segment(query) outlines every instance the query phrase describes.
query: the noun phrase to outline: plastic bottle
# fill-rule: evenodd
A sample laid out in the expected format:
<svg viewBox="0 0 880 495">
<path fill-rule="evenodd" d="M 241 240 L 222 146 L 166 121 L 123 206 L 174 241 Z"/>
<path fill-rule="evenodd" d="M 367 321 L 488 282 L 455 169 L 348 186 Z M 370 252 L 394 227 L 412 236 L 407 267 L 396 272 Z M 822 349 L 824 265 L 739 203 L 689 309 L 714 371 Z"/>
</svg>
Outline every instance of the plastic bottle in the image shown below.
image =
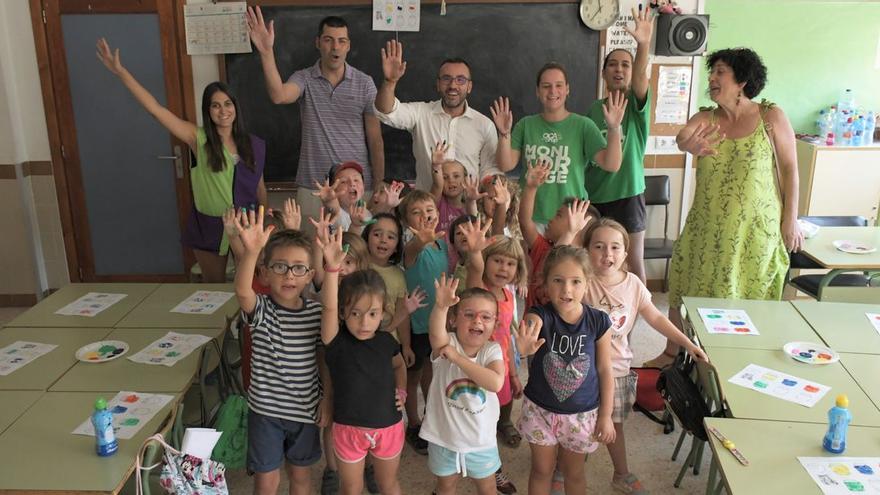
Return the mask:
<svg viewBox="0 0 880 495">
<path fill-rule="evenodd" d="M 875 132 L 876 124 L 876 116 L 873 111 L 869 111 L 866 115 L 865 122 L 865 129 L 863 135 L 863 139 L 862 146 L 873 146 L 873 136 Z"/>
<path fill-rule="evenodd" d="M 91 421 L 94 427 L 96 443 L 96 451 L 99 456 L 110 456 L 116 453 L 118 446 L 113 427 L 113 416 L 111 411 L 107 410 L 107 401 L 103 398 L 98 398 L 95 402 L 95 410 L 91 417 Z"/>
<path fill-rule="evenodd" d="M 835 140 L 834 133 L 832 132 L 828 132 L 826 136 L 825 145 L 828 146 L 834 146 L 835 144 Z"/>
<path fill-rule="evenodd" d="M 860 115 L 853 121 L 852 128 L 851 146 L 863 146 L 863 139 L 865 123 L 864 117 Z"/>
<path fill-rule="evenodd" d="M 853 119 L 850 115 L 846 120 L 841 127 L 840 134 L 840 140 L 839 145 L 844 146 L 852 146 L 852 133 Z"/>
<path fill-rule="evenodd" d="M 838 111 L 842 111 L 851 114 L 856 110 L 856 101 L 854 92 L 850 89 L 846 89 L 841 95 L 840 99 L 837 106 Z"/>
<path fill-rule="evenodd" d="M 829 424 L 829 428 L 823 439 L 823 447 L 826 451 L 837 454 L 843 453 L 846 447 L 846 437 L 848 424 L 851 422 L 852 417 L 848 407 L 848 397 L 844 394 L 839 394 L 836 399 L 836 406 L 832 407 L 828 412 Z"/>
<path fill-rule="evenodd" d="M 818 136 L 825 136 L 828 131 L 825 125 L 825 121 L 827 114 L 823 108 L 819 113 L 818 117 L 815 123 Z"/>
</svg>

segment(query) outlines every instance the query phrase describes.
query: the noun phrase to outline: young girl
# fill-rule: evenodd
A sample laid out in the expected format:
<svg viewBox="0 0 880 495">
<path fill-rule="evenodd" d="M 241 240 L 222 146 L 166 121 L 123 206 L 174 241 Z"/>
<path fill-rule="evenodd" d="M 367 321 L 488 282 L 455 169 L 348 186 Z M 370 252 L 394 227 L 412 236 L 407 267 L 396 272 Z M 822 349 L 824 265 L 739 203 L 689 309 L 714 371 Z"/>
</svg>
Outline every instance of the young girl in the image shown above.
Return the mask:
<svg viewBox="0 0 880 495">
<path fill-rule="evenodd" d="M 321 339 L 326 348 L 325 354 L 332 385 L 333 409 L 333 443 L 342 483 L 342 492 L 346 494 L 361 494 L 363 489 L 364 463 L 367 453 L 372 456 L 376 480 L 382 493 L 396 495 L 401 493 L 397 476 L 400 454 L 405 439 L 401 411 L 406 394 L 406 372 L 399 345 L 389 333 L 378 331 L 384 313 L 385 287 L 381 278 L 373 269 L 353 272 L 339 284 L 339 275 L 345 255 L 340 231 L 331 234 L 325 229 L 316 241 L 323 251 L 325 277 L 322 295 Z"/>
<path fill-rule="evenodd" d="M 474 223 L 463 224 L 461 228 L 466 239 L 467 247 L 467 286 L 486 289 L 495 296 L 498 306 L 498 317 L 492 340 L 498 343 L 503 350 L 505 369 L 505 378 L 504 385 L 498 393 L 498 398 L 501 405 L 501 413 L 497 428 L 498 433 L 509 447 L 515 448 L 519 445 L 521 438 L 510 419 L 513 397 L 519 398 L 522 393 L 522 386 L 517 374 L 510 333 L 514 317 L 515 307 L 514 293 L 507 286 L 518 285 L 528 275 L 525 257 L 519 242 L 504 236 L 497 236 L 487 239 L 485 234 L 491 228 L 491 219 L 483 228 L 479 219 Z M 506 479 L 504 484 L 511 483 Z"/>
<path fill-rule="evenodd" d="M 454 160 L 449 160 L 445 157 L 449 147 L 445 141 L 436 143 L 432 155 L 432 176 L 433 182 L 431 192 L 436 201 L 439 215 L 437 230 L 447 232 L 453 220 L 466 213 L 475 215 L 477 211 L 477 201 L 480 197 L 477 179 L 469 176 L 463 164 Z"/>
<path fill-rule="evenodd" d="M 496 495 L 494 475 L 501 465 L 495 436 L 491 432 L 499 416 L 499 403 L 496 394 L 502 387 L 505 375 L 502 349 L 497 343 L 489 341 L 497 319 L 497 306 L 494 295 L 484 289 L 470 288 L 456 296 L 458 281 L 445 275 L 435 282 L 436 301 L 430 316 L 431 363 L 434 369 L 421 436 L 429 442 L 429 470 L 438 477 L 434 493 L 440 495 L 455 494 L 458 481 L 463 476 L 473 479 L 479 495 Z M 447 314 L 451 308 L 452 333 L 447 331 Z"/>
<path fill-rule="evenodd" d="M 252 207 L 256 202 L 265 206 L 267 193 L 263 180 L 263 169 L 265 157 L 265 142 L 246 132 L 236 99 L 223 82 L 212 82 L 204 89 L 202 97 L 202 127 L 182 119 L 163 106 L 134 77 L 121 63 L 118 48 L 114 53 L 104 38 L 97 41 L 97 56 L 109 71 L 118 77 L 139 103 L 164 127 L 178 139 L 186 143 L 198 159 L 189 171 L 194 203 L 182 240 L 183 244 L 192 249 L 202 272 L 202 281 L 208 283 L 225 283 L 228 249 L 228 238 L 225 234 L 222 216 L 229 207 Z"/>
<path fill-rule="evenodd" d="M 451 246 L 449 253 L 449 268 L 448 273 L 453 274 L 453 277 L 459 281 L 459 291 L 463 291 L 466 287 L 467 269 L 465 263 L 467 256 L 466 239 L 464 234 L 461 229 L 461 226 L 467 223 L 475 222 L 478 218 L 472 215 L 466 214 L 459 217 L 453 221 L 447 234 L 448 240 L 448 245 Z"/>
<path fill-rule="evenodd" d="M 583 464 L 587 453 L 595 451 L 599 443 L 614 442 L 615 432 L 612 418 L 614 384 L 611 367 L 611 321 L 606 314 L 583 303 L 585 287 L 590 276 L 590 259 L 585 249 L 569 246 L 557 246 L 551 250 L 544 264 L 544 278 L 550 303 L 530 308 L 518 330 L 516 340 L 521 356 L 535 355 L 530 364 L 529 379 L 524 391 L 525 397 L 517 427 L 530 444 L 532 459 L 528 494 L 543 495 L 550 493 L 553 471 L 558 462 L 565 479 L 565 493 L 582 495 L 586 490 Z"/>
<path fill-rule="evenodd" d="M 516 183 L 509 180 L 505 174 L 495 174 L 484 177 L 480 182 L 479 192 L 484 195 L 477 204 L 479 216 L 484 222 L 489 219 L 493 219 L 493 235 L 502 234 L 515 239 L 522 239 L 522 234 L 520 230 L 518 218 L 520 189 Z"/>
<path fill-rule="evenodd" d="M 609 315 L 612 324 L 610 332 L 612 373 L 614 377 L 614 400 L 612 418 L 617 439 L 607 445 L 614 467 L 614 473 L 611 483 L 613 488 L 624 493 L 640 493 L 644 490 L 638 478 L 628 471 L 623 424 L 635 400 L 637 375 L 629 369 L 633 355 L 628 338 L 639 315 L 652 327 L 671 341 L 685 348 L 697 359 L 708 361 L 706 354 L 673 325 L 651 302 L 651 294 L 637 276 L 627 271 L 625 266 L 629 247 L 629 239 L 624 227 L 613 219 L 603 218 L 591 224 L 585 235 L 590 261 L 594 276 L 588 281 L 584 301 Z"/>
</svg>

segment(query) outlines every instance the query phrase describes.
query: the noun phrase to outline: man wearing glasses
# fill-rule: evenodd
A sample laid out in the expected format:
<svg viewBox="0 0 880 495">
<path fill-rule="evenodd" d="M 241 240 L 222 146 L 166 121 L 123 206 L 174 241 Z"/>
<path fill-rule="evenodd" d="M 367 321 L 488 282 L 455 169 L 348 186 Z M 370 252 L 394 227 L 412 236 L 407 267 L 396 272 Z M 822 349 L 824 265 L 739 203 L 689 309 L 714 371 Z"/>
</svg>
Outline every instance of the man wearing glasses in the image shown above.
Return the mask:
<svg viewBox="0 0 880 495">
<path fill-rule="evenodd" d="M 458 58 L 443 60 L 439 69 L 436 84 L 436 89 L 440 97 L 438 101 L 401 103 L 395 96 L 396 85 L 406 71 L 406 63 L 403 59 L 401 43 L 391 40 L 382 51 L 382 63 L 384 80 L 376 95 L 375 104 L 376 114 L 381 122 L 392 127 L 409 131 L 413 137 L 413 153 L 416 159 L 416 188 L 429 191 L 432 185 L 431 162 L 432 149 L 444 140 L 448 146 L 447 159 L 458 161 L 464 165 L 468 173 L 477 178 L 499 172 L 495 158 L 497 135 L 492 122 L 489 118 L 468 106 L 466 99 L 473 87 L 470 69 L 466 61 Z"/>
</svg>

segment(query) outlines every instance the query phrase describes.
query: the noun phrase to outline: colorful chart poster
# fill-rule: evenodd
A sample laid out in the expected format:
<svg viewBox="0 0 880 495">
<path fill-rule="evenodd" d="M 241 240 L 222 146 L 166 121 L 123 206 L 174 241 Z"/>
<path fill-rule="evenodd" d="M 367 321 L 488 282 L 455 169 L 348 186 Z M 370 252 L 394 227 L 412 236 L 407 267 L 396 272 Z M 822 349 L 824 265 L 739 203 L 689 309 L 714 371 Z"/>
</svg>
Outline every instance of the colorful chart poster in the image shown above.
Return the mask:
<svg viewBox="0 0 880 495">
<path fill-rule="evenodd" d="M 830 387 L 813 382 L 754 364 L 750 364 L 727 381 L 731 383 L 745 387 L 767 395 L 808 407 L 812 407 L 829 391 Z"/>
<path fill-rule="evenodd" d="M 211 291 L 196 291 L 186 299 L 173 308 L 171 312 L 191 314 L 212 314 L 234 296 L 233 292 Z"/>
<path fill-rule="evenodd" d="M 63 307 L 56 311 L 55 314 L 77 316 L 93 317 L 113 305 L 127 296 L 126 294 L 99 293 L 89 292 L 78 299 Z"/>
<path fill-rule="evenodd" d="M 755 335 L 760 335 L 758 330 L 744 310 L 726 309 L 698 308 L 698 311 L 704 323 L 708 333 L 714 334 Z"/>
<path fill-rule="evenodd" d="M 127 359 L 138 363 L 156 365 L 173 366 L 179 361 L 212 339 L 207 336 L 196 334 L 184 334 L 173 332 L 168 332 L 165 336 L 155 341 Z"/>
<path fill-rule="evenodd" d="M 670 66 L 661 65 L 659 69 L 657 97 L 655 112 L 655 123 L 662 124 L 686 124 L 688 115 L 691 80 L 691 74 L 692 70 L 690 66 Z"/>
<path fill-rule="evenodd" d="M 850 495 L 856 493 L 868 495 L 880 495 L 880 458 L 830 457 L 797 457 L 800 463 L 825 495 Z"/>
<path fill-rule="evenodd" d="M 57 347 L 56 345 L 22 341 L 16 341 L 0 350 L 0 376 L 4 376 L 8 375 L 51 351 Z"/>
<path fill-rule="evenodd" d="M 374 31 L 404 31 L 415 32 L 419 31 L 420 25 L 420 0 L 373 0 L 373 14 L 372 25 Z"/>
<path fill-rule="evenodd" d="M 874 313 L 866 313 L 866 315 L 868 319 L 871 323 L 879 335 L 880 333 L 880 314 Z"/>
<path fill-rule="evenodd" d="M 129 391 L 121 391 L 112 399 L 108 403 L 108 408 L 113 414 L 113 422 L 114 432 L 117 439 L 130 439 L 166 405 L 173 399 L 172 395 L 141 393 Z M 94 428 L 89 417 L 71 433 L 81 435 L 94 436 Z"/>
</svg>

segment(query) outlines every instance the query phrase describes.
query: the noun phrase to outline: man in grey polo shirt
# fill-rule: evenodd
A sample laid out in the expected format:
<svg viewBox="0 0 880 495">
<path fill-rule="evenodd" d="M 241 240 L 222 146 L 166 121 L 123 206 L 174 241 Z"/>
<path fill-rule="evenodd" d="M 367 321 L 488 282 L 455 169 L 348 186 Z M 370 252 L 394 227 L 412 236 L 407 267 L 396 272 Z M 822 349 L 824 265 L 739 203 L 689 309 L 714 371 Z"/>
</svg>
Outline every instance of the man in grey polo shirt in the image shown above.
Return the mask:
<svg viewBox="0 0 880 495">
<path fill-rule="evenodd" d="M 322 202 L 313 195 L 317 183 L 323 183 L 331 166 L 348 161 L 355 161 L 364 165 L 365 188 L 377 187 L 384 178 L 384 152 L 380 124 L 372 109 L 377 89 L 370 77 L 346 63 L 346 57 L 350 49 L 350 42 L 347 23 L 340 17 L 326 17 L 320 22 L 315 44 L 321 57 L 313 66 L 296 71 L 286 82 L 282 80 L 276 65 L 273 49 L 275 34 L 273 20 L 266 24 L 259 7 L 253 9 L 248 7 L 247 21 L 251 39 L 260 55 L 267 89 L 271 99 L 276 104 L 288 104 L 299 101 L 302 126 L 302 144 L 296 178 L 297 188 L 296 202 L 301 206 L 303 218 L 317 217 Z M 311 223 L 303 221 L 303 225 L 311 229 Z"/>
<path fill-rule="evenodd" d="M 413 137 L 413 153 L 416 159 L 416 188 L 429 191 L 432 184 L 431 169 L 431 151 L 437 142 L 445 141 L 449 147 L 447 158 L 462 163 L 470 175 L 480 178 L 493 173 L 509 171 L 497 167 L 494 153 L 498 143 L 497 134 L 490 119 L 467 105 L 467 97 L 474 88 L 469 65 L 462 59 L 448 59 L 442 62 L 438 70 L 436 89 L 440 99 L 436 101 L 401 103 L 395 96 L 396 86 L 406 70 L 406 64 L 403 60 L 403 45 L 392 39 L 382 51 L 383 82 L 377 94 L 375 102 L 376 114 L 382 122 L 389 126 L 410 131 Z"/>
</svg>

